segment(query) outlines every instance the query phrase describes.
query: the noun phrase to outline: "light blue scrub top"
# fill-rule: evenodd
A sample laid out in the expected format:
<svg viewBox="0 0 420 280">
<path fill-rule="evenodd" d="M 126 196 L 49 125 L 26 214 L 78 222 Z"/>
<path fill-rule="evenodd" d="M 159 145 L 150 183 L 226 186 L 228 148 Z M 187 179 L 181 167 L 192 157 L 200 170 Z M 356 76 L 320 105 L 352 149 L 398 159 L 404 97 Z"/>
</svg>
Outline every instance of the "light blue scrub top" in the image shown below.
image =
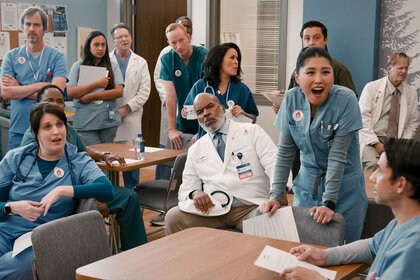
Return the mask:
<svg viewBox="0 0 420 280">
<path fill-rule="evenodd" d="M 348 149 L 342 182 L 339 188 L 335 211 L 343 215 L 346 223 L 346 241 L 350 242 L 359 239 L 362 230 L 367 207 L 367 198 L 364 183 L 364 177 L 360 159 L 358 135 L 357 131 L 363 127 L 359 105 L 353 92 L 346 87 L 333 85 L 330 91 L 326 102 L 317 108 L 316 114 L 311 123 L 311 115 L 310 104 L 299 86 L 289 90 L 286 94 L 275 122 L 275 126 L 284 134 L 291 136 L 300 152 L 301 167 L 298 175 L 294 181 L 294 198 L 293 205 L 308 208 L 323 205 L 323 195 L 326 191 L 326 176 L 322 176 L 315 197 L 312 196 L 314 183 L 318 175 L 324 172 L 328 172 L 329 145 L 332 145 L 335 135 L 345 135 L 351 132 L 356 132 Z"/>
<path fill-rule="evenodd" d="M 420 269 L 419 270 L 420 250 L 420 216 L 411 219 L 406 222 L 398 229 L 396 229 L 397 221 L 396 219 L 392 220 L 387 226 L 386 228 L 379 232 L 370 240 L 369 245 L 371 251 L 376 257 L 369 271 L 368 280 L 370 275 L 375 274 L 382 279 L 419 279 Z"/>
<path fill-rule="evenodd" d="M 200 46 L 193 46 L 193 51 L 186 68 L 181 58 L 173 49 L 161 57 L 161 62 L 162 66 L 160 75 L 160 79 L 167 81 L 172 81 L 176 90 L 178 111 L 181 112 L 186 98 L 191 88 L 203 75 L 203 64 L 206 53 L 207 54 L 208 50 Z M 198 130 L 198 120 L 187 120 L 182 118 L 181 114 L 178 114 L 177 119 L 177 129 L 184 133 L 196 134 Z"/>
<path fill-rule="evenodd" d="M 244 83 L 240 82 L 230 82 L 229 93 L 227 96 L 227 91 L 222 95 L 218 93 L 219 89 L 216 87 L 207 86 L 208 84 L 206 80 L 202 79 L 198 80 L 191 89 L 183 105 L 193 105 L 194 100 L 197 95 L 204 92 L 210 93 L 215 95 L 223 106 L 228 110 L 228 105 L 226 99 L 234 101 L 234 105 L 239 105 L 246 113 L 253 114 L 258 116 L 259 112 L 255 103 L 254 99 L 250 90 Z M 205 132 L 200 125 L 197 136 L 197 140 L 207 133 Z"/>
<path fill-rule="evenodd" d="M 73 123 L 74 128 L 79 131 L 86 131 L 97 130 L 119 126 L 121 123 L 121 118 L 119 112 L 117 99 L 111 100 L 104 100 L 98 104 L 91 102 L 87 104 L 81 104 L 75 98 L 74 102 L 75 112 Z M 77 86 L 79 78 L 79 72 L 82 61 L 78 61 L 73 64 L 69 74 L 69 81 L 66 86 Z M 114 85 L 124 85 L 122 74 L 117 62 L 111 62 L 114 76 Z M 114 119 L 109 119 L 109 111 L 114 111 Z"/>
<path fill-rule="evenodd" d="M 67 78 L 67 73 L 66 58 L 62 52 L 49 46 L 45 46 L 44 51 L 42 55 L 42 59 L 40 64 L 41 54 L 35 59 L 29 52 L 29 58 L 28 58 L 26 51 L 26 45 L 16 48 L 8 52 L 7 53 L 2 63 L 1 72 L 1 76 L 4 77 L 6 73 L 12 76 L 23 86 L 41 82 L 51 82 L 53 78 L 60 77 Z M 36 100 L 28 98 L 16 100 L 11 100 L 11 109 L 10 126 L 9 131 L 15 133 L 24 134 L 29 125 L 29 114 L 32 108 L 36 104 Z M 34 73 L 36 74 L 38 70 L 39 65 L 39 72 L 37 80 L 34 79 Z M 29 64 L 29 60 L 30 59 L 33 68 L 33 72 Z M 47 73 L 51 73 L 51 77 L 47 77 Z"/>
</svg>

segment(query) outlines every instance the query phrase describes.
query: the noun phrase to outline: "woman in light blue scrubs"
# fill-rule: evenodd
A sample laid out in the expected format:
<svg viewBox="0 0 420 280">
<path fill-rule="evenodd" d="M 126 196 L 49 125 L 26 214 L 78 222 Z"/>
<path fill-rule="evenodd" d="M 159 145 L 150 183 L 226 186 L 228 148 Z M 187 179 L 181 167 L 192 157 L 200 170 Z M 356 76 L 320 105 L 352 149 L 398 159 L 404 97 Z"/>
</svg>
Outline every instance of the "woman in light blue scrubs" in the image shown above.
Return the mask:
<svg viewBox="0 0 420 280">
<path fill-rule="evenodd" d="M 204 78 L 197 81 L 191 89 L 183 105 L 193 105 L 194 100 L 197 95 L 204 92 L 211 93 L 217 97 L 222 105 L 227 109 L 231 108 L 232 115 L 235 117 L 240 115 L 244 115 L 251 119 L 254 124 L 259 113 L 252 94 L 250 90 L 245 84 L 241 82 L 241 53 L 239 47 L 233 43 L 224 43 L 213 47 L 207 54 L 204 61 L 204 65 L 203 74 Z M 197 140 L 207 133 L 199 126 Z"/>
<path fill-rule="evenodd" d="M 0 163 L 0 279 L 32 279 L 31 262 L 34 254 L 31 246 L 12 258 L 12 252 L 15 241 L 21 235 L 31 231 L 39 225 L 70 215 L 75 211 L 76 199 L 93 198 L 103 202 L 111 201 L 114 197 L 113 186 L 91 158 L 85 153 L 78 153 L 76 146 L 66 143 L 67 121 L 66 116 L 60 107 L 55 104 L 47 103 L 38 103 L 32 110 L 30 116 L 31 127 L 37 142 L 9 151 Z"/>
<path fill-rule="evenodd" d="M 122 97 L 124 84 L 122 74 L 119 68 L 118 63 L 110 61 L 108 47 L 105 35 L 99 31 L 93 31 L 87 35 L 84 47 L 84 59 L 73 64 L 69 74 L 69 81 L 67 84 L 67 92 L 69 97 L 78 99 L 74 101 L 75 107 L 75 113 L 73 126 L 78 132 L 86 145 L 90 145 L 102 143 L 112 143 L 118 127 L 121 123 L 121 119 L 118 107 L 117 98 Z M 80 72 L 81 67 L 85 66 L 106 68 L 107 76 L 106 74 L 101 78 L 91 81 L 88 79 L 87 84 L 79 83 L 79 79 L 87 77 L 81 77 Z M 98 71 L 99 69 L 90 68 L 84 75 Z"/>
<path fill-rule="evenodd" d="M 364 183 L 364 177 L 360 160 L 358 130 L 362 128 L 361 114 L 356 97 L 352 91 L 343 86 L 333 85 L 334 81 L 331 58 L 327 51 L 318 47 L 303 48 L 298 58 L 296 66 L 296 79 L 300 86 L 289 90 L 286 94 L 275 123 L 276 127 L 280 129 L 280 137 L 272 187 L 270 194 L 270 199 L 261 206 L 260 212 L 275 212 L 279 207 L 284 195 L 284 191 L 295 152 L 298 147 L 301 152 L 301 167 L 298 175 L 295 179 L 293 188 L 294 192 L 293 205 L 310 208 L 310 212 L 317 222 L 325 224 L 331 221 L 335 212 L 340 213 L 344 216 L 346 225 L 345 240 L 351 242 L 359 239 L 362 231 L 367 207 L 367 198 Z"/>
</svg>

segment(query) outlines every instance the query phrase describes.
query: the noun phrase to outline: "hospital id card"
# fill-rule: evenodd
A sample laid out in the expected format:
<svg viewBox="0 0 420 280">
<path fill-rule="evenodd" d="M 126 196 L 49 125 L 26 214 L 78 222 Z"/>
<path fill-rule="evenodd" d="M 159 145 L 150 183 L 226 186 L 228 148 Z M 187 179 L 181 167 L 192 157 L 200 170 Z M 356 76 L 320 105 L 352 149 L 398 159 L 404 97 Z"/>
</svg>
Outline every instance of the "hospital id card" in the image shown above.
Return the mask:
<svg viewBox="0 0 420 280">
<path fill-rule="evenodd" d="M 253 176 L 253 174 L 252 170 L 250 166 L 250 163 L 247 163 L 236 166 L 238 173 L 239 179 L 242 180 Z"/>
</svg>

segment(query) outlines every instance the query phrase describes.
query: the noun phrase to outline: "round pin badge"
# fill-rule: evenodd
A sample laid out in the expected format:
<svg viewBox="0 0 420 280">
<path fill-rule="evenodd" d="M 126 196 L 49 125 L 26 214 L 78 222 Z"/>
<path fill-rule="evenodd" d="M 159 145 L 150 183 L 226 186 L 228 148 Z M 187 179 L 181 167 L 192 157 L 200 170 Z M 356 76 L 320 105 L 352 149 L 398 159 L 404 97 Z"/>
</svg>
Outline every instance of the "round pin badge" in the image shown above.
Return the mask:
<svg viewBox="0 0 420 280">
<path fill-rule="evenodd" d="M 24 64 L 26 60 L 24 57 L 20 57 L 19 56 L 18 61 L 20 64 Z"/>
<path fill-rule="evenodd" d="M 64 176 L 64 172 L 63 169 L 59 168 L 60 167 L 55 167 L 54 170 L 54 175 L 58 178 L 60 178 Z"/>
<path fill-rule="evenodd" d="M 244 133 L 245 136 L 246 134 L 247 136 L 248 132 L 245 128 Z"/>
<path fill-rule="evenodd" d="M 181 71 L 180 70 L 176 70 L 175 72 L 175 76 L 178 77 L 182 76 L 181 75 Z"/>
<path fill-rule="evenodd" d="M 231 108 L 235 105 L 234 101 L 233 100 L 229 100 L 227 103 L 228 107 Z"/>
<path fill-rule="evenodd" d="M 293 119 L 296 121 L 301 121 L 303 119 L 304 115 L 302 111 L 301 110 L 297 110 L 293 112 Z"/>
</svg>

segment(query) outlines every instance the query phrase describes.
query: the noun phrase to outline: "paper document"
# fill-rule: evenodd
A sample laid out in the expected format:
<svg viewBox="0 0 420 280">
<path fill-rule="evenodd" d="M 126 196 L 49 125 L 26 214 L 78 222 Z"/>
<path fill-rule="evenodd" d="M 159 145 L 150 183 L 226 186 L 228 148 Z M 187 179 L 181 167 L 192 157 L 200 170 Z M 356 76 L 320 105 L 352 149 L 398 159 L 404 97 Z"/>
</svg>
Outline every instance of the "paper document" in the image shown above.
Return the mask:
<svg viewBox="0 0 420 280">
<path fill-rule="evenodd" d="M 124 158 L 127 165 L 128 164 L 137 163 L 142 161 L 144 160 L 139 160 L 128 158 Z M 120 165 L 118 161 L 113 161 L 112 164 L 114 166 L 118 166 Z M 101 161 L 104 163 L 105 163 L 105 161 Z"/>
<path fill-rule="evenodd" d="M 292 210 L 291 206 L 287 206 L 278 209 L 273 215 L 269 217 L 268 213 L 248 219 L 243 222 L 243 233 L 246 234 L 272 238 L 296 242 L 300 242 L 295 221 Z"/>
<path fill-rule="evenodd" d="M 79 75 L 78 86 L 89 84 L 98 80 L 104 77 L 107 77 L 108 73 L 108 70 L 104 67 L 92 66 L 84 65 L 80 65 Z M 97 92 L 102 90 L 105 88 L 98 88 L 92 91 L 93 92 Z"/>
<path fill-rule="evenodd" d="M 31 231 L 22 235 L 18 238 L 16 239 L 13 247 L 12 258 L 14 257 L 27 248 L 31 246 L 32 246 L 31 237 L 32 231 Z"/>
<path fill-rule="evenodd" d="M 277 105 L 280 106 L 283 100 L 285 93 L 285 91 L 283 90 L 279 91 L 269 91 L 261 92 L 262 95 L 268 99 L 268 100 Z"/>
<path fill-rule="evenodd" d="M 329 279 L 335 279 L 337 272 L 327 269 L 322 268 L 303 261 L 300 261 L 293 255 L 283 251 L 267 245 L 257 259 L 254 264 L 257 266 L 280 273 L 282 273 L 285 269 L 297 266 L 303 267 L 315 270 L 325 277 Z"/>
<path fill-rule="evenodd" d="M 146 146 L 145 148 L 145 152 L 151 153 L 164 150 L 163 148 L 149 147 Z M 132 148 L 130 149 L 128 150 L 131 151 L 134 153 L 134 148 Z"/>
<path fill-rule="evenodd" d="M 227 120 L 228 119 L 229 119 L 236 122 L 243 123 L 252 123 L 253 120 L 250 118 L 249 118 L 242 114 L 235 117 L 232 114 L 230 108 L 227 110 L 226 111 L 225 115 Z"/>
</svg>

